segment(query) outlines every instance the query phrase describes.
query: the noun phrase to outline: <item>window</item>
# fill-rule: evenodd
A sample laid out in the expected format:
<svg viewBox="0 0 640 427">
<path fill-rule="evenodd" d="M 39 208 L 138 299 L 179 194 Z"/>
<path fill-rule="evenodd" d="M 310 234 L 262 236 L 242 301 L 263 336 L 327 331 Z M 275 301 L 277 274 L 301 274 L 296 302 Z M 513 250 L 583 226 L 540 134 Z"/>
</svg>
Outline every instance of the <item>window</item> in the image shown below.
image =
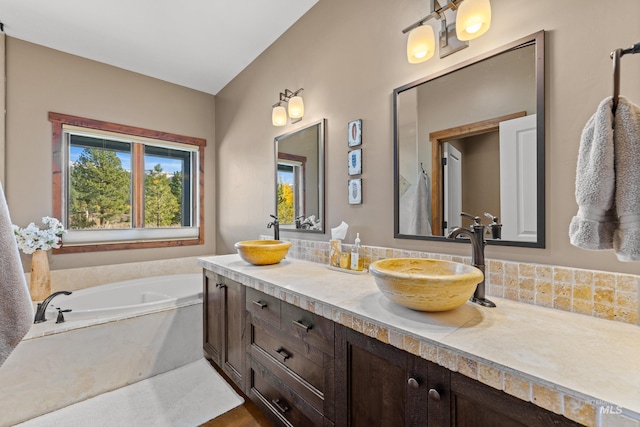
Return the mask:
<svg viewBox="0 0 640 427">
<path fill-rule="evenodd" d="M 293 225 L 303 217 L 305 213 L 306 198 L 305 185 L 304 181 L 306 161 L 306 157 L 282 153 L 278 153 L 277 174 L 278 186 L 277 184 L 278 210 L 277 214 L 280 224 L 285 227 Z"/>
<path fill-rule="evenodd" d="M 49 119 L 53 123 L 54 184 L 54 216 L 61 219 L 68 231 L 63 237 L 63 246 L 58 253 L 97 251 L 102 250 L 203 244 L 203 153 L 206 140 L 59 114 L 50 112 Z"/>
</svg>

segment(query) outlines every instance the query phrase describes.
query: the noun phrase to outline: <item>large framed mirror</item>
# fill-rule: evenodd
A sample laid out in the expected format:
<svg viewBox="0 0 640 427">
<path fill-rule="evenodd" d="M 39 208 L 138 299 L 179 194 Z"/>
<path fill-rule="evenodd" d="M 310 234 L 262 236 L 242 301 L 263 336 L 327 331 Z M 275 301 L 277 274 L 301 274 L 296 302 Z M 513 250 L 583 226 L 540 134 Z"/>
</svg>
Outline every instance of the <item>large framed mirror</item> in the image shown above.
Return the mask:
<svg viewBox="0 0 640 427">
<path fill-rule="evenodd" d="M 460 216 L 461 211 L 480 217 L 488 225 L 495 217 L 502 227 L 500 239 L 486 238 L 489 244 L 532 247 L 545 247 L 545 196 L 544 192 L 545 100 L 544 32 L 541 31 L 448 69 L 398 88 L 394 90 L 394 237 L 409 239 L 442 240 L 455 227 L 471 225 L 469 220 Z"/>
<path fill-rule="evenodd" d="M 280 231 L 297 231 L 323 233 L 325 229 L 324 194 L 324 155 L 326 119 L 322 119 L 301 129 L 275 137 L 275 164 L 276 210 L 280 224 Z"/>
</svg>

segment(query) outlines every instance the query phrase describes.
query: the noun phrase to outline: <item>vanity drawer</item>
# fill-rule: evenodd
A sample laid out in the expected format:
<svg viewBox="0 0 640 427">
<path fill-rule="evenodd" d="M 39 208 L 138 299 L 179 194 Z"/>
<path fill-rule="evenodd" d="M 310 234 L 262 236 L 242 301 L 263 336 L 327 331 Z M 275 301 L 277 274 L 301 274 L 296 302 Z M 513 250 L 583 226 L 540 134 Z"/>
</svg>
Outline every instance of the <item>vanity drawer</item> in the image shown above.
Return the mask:
<svg viewBox="0 0 640 427">
<path fill-rule="evenodd" d="M 253 318 L 252 325 L 252 335 L 251 339 L 252 349 L 252 356 L 257 357 L 254 346 L 258 347 L 272 358 L 274 362 L 282 365 L 287 369 L 296 374 L 314 388 L 317 389 L 317 393 L 322 394 L 324 390 L 324 353 L 318 349 L 310 346 L 294 338 L 278 329 L 272 327 L 265 322 Z"/>
<path fill-rule="evenodd" d="M 280 326 L 281 308 L 281 301 L 275 297 L 263 293 L 252 288 L 246 288 L 246 309 L 254 317 L 262 319 L 278 327 Z"/>
<path fill-rule="evenodd" d="M 297 339 L 320 349 L 330 355 L 334 356 L 334 322 L 325 318 L 287 303 L 283 303 L 281 309 L 281 328 L 289 333 Z"/>
<path fill-rule="evenodd" d="M 251 358 L 251 366 L 250 379 L 251 383 L 250 392 L 251 399 L 274 419 L 278 425 L 301 427 L 312 426 L 323 426 L 325 422 L 322 414 L 313 408 L 299 396 L 285 385 L 280 379 L 259 363 Z"/>
</svg>

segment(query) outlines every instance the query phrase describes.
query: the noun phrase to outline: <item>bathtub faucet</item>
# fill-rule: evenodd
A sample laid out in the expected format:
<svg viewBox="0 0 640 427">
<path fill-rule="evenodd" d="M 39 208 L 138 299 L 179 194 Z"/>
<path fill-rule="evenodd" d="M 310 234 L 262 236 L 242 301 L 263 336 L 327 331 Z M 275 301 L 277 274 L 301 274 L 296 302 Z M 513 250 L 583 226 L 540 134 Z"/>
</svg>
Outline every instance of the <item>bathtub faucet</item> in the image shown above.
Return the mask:
<svg viewBox="0 0 640 427">
<path fill-rule="evenodd" d="M 34 320 L 34 323 L 40 323 L 46 321 L 45 314 L 47 307 L 53 298 L 58 295 L 62 294 L 66 295 L 70 295 L 73 293 L 69 291 L 59 291 L 55 292 L 49 296 L 41 303 L 37 303 L 37 308 Z"/>
</svg>

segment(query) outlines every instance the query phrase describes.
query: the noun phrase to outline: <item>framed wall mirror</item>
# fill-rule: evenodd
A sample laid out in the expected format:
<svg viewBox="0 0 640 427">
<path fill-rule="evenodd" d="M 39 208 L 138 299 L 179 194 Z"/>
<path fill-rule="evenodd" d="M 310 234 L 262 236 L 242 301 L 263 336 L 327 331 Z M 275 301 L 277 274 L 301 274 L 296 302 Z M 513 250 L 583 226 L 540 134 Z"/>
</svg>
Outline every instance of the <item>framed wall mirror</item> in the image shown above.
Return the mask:
<svg viewBox="0 0 640 427">
<path fill-rule="evenodd" d="M 324 233 L 325 228 L 324 203 L 324 161 L 325 129 L 326 119 L 322 119 L 303 128 L 286 134 L 275 137 L 275 162 L 276 210 L 280 225 L 280 231 L 298 231 Z"/>
<path fill-rule="evenodd" d="M 489 244 L 543 248 L 545 244 L 545 196 L 544 192 L 545 100 L 544 32 L 541 31 L 448 69 L 398 88 L 394 90 L 394 237 L 410 239 L 441 240 L 455 227 L 470 225 L 470 221 L 459 214 L 463 212 L 480 217 L 486 225 L 492 221 L 484 216 L 496 217 L 502 225 L 501 239 L 486 238 Z"/>
</svg>

